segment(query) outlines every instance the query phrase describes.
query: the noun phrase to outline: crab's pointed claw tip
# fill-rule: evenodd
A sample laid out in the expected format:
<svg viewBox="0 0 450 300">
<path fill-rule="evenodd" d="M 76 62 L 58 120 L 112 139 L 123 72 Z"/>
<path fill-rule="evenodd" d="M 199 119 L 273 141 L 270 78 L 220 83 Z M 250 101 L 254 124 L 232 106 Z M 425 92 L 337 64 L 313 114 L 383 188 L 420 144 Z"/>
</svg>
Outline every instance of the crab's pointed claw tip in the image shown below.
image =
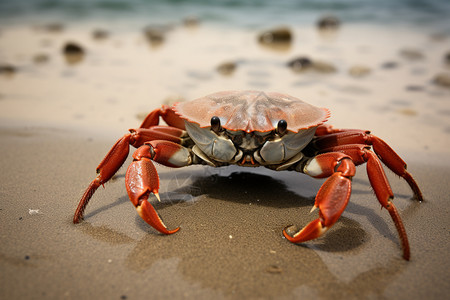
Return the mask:
<svg viewBox="0 0 450 300">
<path fill-rule="evenodd" d="M 153 193 L 157 199 L 159 203 L 160 201 L 161 203 L 161 200 L 158 192 L 156 191 L 153 192 Z"/>
<path fill-rule="evenodd" d="M 315 205 L 311 208 L 310 213 L 311 213 L 315 211 L 318 207 Z"/>
<path fill-rule="evenodd" d="M 179 231 L 181 227 L 178 227 L 172 230 L 166 230 L 168 231 L 164 234 L 171 234 L 175 233 Z"/>
<path fill-rule="evenodd" d="M 172 234 L 176 232 L 181 228 L 179 227 L 178 227 L 172 230 L 169 230 L 164 223 L 159 215 L 153 207 L 148 201 L 142 201 L 140 205 L 136 207 L 136 209 L 138 213 L 144 221 L 150 225 L 158 231 L 164 234 Z"/>
<path fill-rule="evenodd" d="M 284 229 L 283 232 L 284 237 L 289 241 L 293 243 L 299 243 L 303 242 L 317 238 L 325 233 L 328 229 L 328 227 L 322 225 L 320 219 L 316 219 L 299 231 L 295 232 L 294 226 L 289 226 Z"/>
</svg>

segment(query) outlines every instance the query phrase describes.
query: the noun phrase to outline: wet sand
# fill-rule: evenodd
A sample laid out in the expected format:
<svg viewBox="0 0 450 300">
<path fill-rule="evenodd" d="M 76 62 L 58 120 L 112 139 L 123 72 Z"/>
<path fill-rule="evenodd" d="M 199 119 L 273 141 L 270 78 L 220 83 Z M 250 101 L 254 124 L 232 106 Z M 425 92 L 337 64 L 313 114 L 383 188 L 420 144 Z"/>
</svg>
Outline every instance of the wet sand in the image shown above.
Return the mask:
<svg viewBox="0 0 450 300">
<path fill-rule="evenodd" d="M 449 72 L 441 57 L 450 48 L 448 39 L 436 40 L 430 34 L 410 32 L 403 29 L 392 30 L 381 37 L 371 28 L 374 38 L 367 39 L 367 31 L 352 27 L 342 28 L 332 40 L 319 37 L 313 28 L 295 30 L 296 39 L 289 49 L 281 52 L 262 48 L 256 42 L 257 31 L 234 32 L 217 28 L 173 29 L 164 44 L 154 49 L 138 34 L 120 32 L 103 41 L 92 40 L 89 30 L 74 27 L 58 33 L 44 32 L 28 27 L 2 29 L 0 41 L 4 53 L 2 59 L 16 65 L 19 70 L 13 75 L 0 77 L 1 192 L 0 197 L 0 295 L 2 299 L 40 299 L 85 298 L 89 299 L 184 298 L 206 299 L 281 298 L 359 299 L 365 298 L 412 299 L 444 299 L 449 293 L 449 213 L 447 208 L 449 168 L 449 90 L 431 82 L 436 73 Z M 181 226 L 182 230 L 171 236 L 162 236 L 146 225 L 139 217 L 128 199 L 124 185 L 125 166 L 104 189 L 99 189 L 86 210 L 85 221 L 77 225 L 72 224 L 73 213 L 85 188 L 95 175 L 95 167 L 116 139 L 128 129 L 139 124 L 139 116 L 174 97 L 188 99 L 225 89 L 257 89 L 283 91 L 332 110 L 331 123 L 339 127 L 367 128 L 386 140 L 406 160 L 426 199 L 420 204 L 411 199 L 412 193 L 405 182 L 388 173 L 411 245 L 411 262 L 403 261 L 397 233 L 387 212 L 382 210 L 371 190 L 364 167 L 359 167 L 353 182 L 353 193 L 349 205 L 337 224 L 323 238 L 301 245 L 290 244 L 282 237 L 281 230 L 288 224 L 304 225 L 317 217 L 317 213 L 309 214 L 313 199 L 322 182 L 300 174 L 257 169 L 194 167 L 175 170 L 159 166 L 162 202 L 156 206 L 169 227 Z M 296 73 L 284 66 L 288 60 L 305 54 L 334 64 L 338 70 L 334 74 Z M 68 65 L 59 51 L 68 39 L 77 41 L 88 50 L 84 59 L 76 65 Z M 355 64 L 366 64 L 372 71 L 366 76 L 354 79 L 347 70 Z M 216 72 L 217 65 L 230 60 L 237 62 L 236 71 L 229 77 Z M 415 46 L 426 57 L 415 61 L 401 56 L 401 49 Z M 50 61 L 40 64 L 30 62 L 37 52 L 48 52 Z M 395 60 L 397 67 L 387 70 L 382 64 Z M 180 54 L 180 42 L 185 53 Z"/>
</svg>

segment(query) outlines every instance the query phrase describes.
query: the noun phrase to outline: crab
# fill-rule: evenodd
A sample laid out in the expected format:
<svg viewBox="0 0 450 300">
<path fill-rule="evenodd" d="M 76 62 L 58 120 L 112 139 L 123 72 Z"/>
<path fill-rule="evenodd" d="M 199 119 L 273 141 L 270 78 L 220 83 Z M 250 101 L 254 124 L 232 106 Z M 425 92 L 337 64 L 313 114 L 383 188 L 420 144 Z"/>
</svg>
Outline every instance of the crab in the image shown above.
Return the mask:
<svg viewBox="0 0 450 300">
<path fill-rule="evenodd" d="M 165 105 L 149 113 L 139 128 L 132 129 L 115 143 L 97 168 L 97 175 L 85 191 L 74 214 L 73 223 L 81 222 L 87 204 L 97 189 L 111 179 L 128 157 L 130 145 L 138 149 L 133 153 L 133 161 L 128 167 L 125 178 L 127 192 L 140 217 L 157 231 L 167 235 L 177 232 L 181 228 L 168 229 L 148 199 L 153 194 L 160 202 L 158 174 L 153 162 L 175 168 L 198 164 L 216 167 L 235 165 L 246 167 L 265 167 L 277 171 L 288 170 L 303 173 L 315 178 L 327 178 L 316 195 L 313 210 L 318 208 L 318 217 L 299 231 L 286 227 L 283 231 L 284 238 L 293 243 L 300 243 L 320 237 L 337 222 L 347 205 L 351 194 L 351 182 L 357 166 L 366 163 L 369 181 L 379 202 L 389 213 L 398 231 L 405 261 L 410 259 L 410 250 L 407 235 L 399 213 L 393 202 L 394 196 L 381 163 L 385 165 L 409 184 L 416 200 L 423 201 L 422 194 L 416 182 L 406 168 L 406 164 L 387 143 L 366 130 L 352 129 L 338 129 L 324 124 L 330 116 L 328 109 L 315 107 L 297 98 L 282 93 L 254 91 L 223 91 L 190 101 L 177 103 L 170 107 Z M 168 125 L 158 125 L 162 118 Z"/>
</svg>

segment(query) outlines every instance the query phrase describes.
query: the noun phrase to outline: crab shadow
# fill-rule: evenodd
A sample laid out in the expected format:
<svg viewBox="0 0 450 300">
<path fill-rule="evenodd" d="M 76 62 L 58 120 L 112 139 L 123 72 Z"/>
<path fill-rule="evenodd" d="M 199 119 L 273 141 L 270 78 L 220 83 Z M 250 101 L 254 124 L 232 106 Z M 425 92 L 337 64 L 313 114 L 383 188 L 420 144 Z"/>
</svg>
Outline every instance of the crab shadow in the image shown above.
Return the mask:
<svg viewBox="0 0 450 300">
<path fill-rule="evenodd" d="M 181 226 L 181 231 L 169 236 L 159 234 L 136 214 L 135 223 L 145 234 L 138 242 L 106 227 L 94 228 L 89 224 L 82 228 L 95 238 L 116 237 L 113 245 L 126 244 L 135 245 L 125 259 L 125 265 L 134 272 L 143 273 L 151 269 L 153 273 L 164 272 L 164 264 L 176 263 L 176 271 L 189 281 L 198 283 L 202 286 L 222 291 L 227 296 L 238 295 L 242 297 L 276 297 L 293 293 L 302 285 L 311 288 L 323 298 L 354 298 L 353 284 L 362 284 L 366 286 L 361 297 L 375 294 L 382 298 L 384 288 L 404 267 L 402 260 L 395 260 L 387 265 L 374 268 L 358 274 L 348 283 L 332 273 L 319 254 L 332 253 L 338 257 L 357 255 L 363 251 L 363 245 L 370 237 L 358 222 L 343 216 L 335 226 L 314 242 L 297 245 L 287 242 L 282 236 L 281 231 L 286 225 L 294 223 L 303 226 L 317 217 L 317 213 L 308 214 L 314 202 L 314 195 L 323 182 L 296 173 L 294 181 L 285 180 L 271 172 L 256 173 L 231 170 L 227 172 L 198 173 L 188 170 L 180 172 L 160 172 L 161 186 L 160 194 L 162 202 L 151 201 L 169 227 Z M 347 209 L 366 216 L 380 227 L 379 219 L 374 211 L 350 202 Z M 125 195 L 116 201 L 90 212 L 89 217 L 128 201 Z M 354 190 L 355 194 L 372 193 L 362 189 Z M 298 186 L 292 186 L 292 182 L 296 182 Z M 389 232 L 389 227 L 381 230 Z M 305 190 L 303 195 L 298 192 Z"/>
<path fill-rule="evenodd" d="M 197 177 L 190 182 L 190 174 L 179 174 L 174 177 L 163 178 L 182 187 L 161 193 L 161 202 L 153 202 L 154 206 L 163 218 L 173 226 L 199 228 L 196 224 L 201 223 L 200 231 L 207 235 L 210 230 L 218 227 L 231 229 L 249 227 L 259 230 L 269 223 L 271 227 L 265 230 L 276 234 L 281 242 L 282 238 L 281 231 L 286 225 L 295 223 L 303 226 L 317 217 L 317 214 L 310 214 L 310 210 L 314 203 L 315 196 L 303 196 L 289 189 L 283 180 L 264 174 L 238 171 L 228 175 L 214 174 Z M 340 217 L 339 226 L 336 226 L 315 243 L 315 248 L 326 252 L 344 252 L 358 248 L 367 240 L 367 234 L 358 223 L 345 217 Z M 322 182 L 301 175 L 297 182 L 301 186 L 306 186 L 315 191 L 319 189 Z M 147 232 L 159 235 L 156 231 L 151 228 L 137 215 L 135 220 L 138 227 Z M 303 243 L 295 246 L 307 248 Z M 360 206 L 353 209 L 359 210 Z M 267 218 L 268 214 L 273 218 Z"/>
<path fill-rule="evenodd" d="M 231 167 L 224 173 L 207 170 L 196 174 L 188 171 L 164 172 L 159 175 L 162 181 L 160 194 L 162 202 L 152 201 L 153 206 L 168 220 L 173 220 L 174 225 L 180 225 L 175 223 L 185 211 L 183 210 L 197 203 L 202 196 L 219 201 L 225 201 L 244 206 L 265 207 L 279 209 L 295 209 L 297 215 L 289 219 L 284 225 L 293 224 L 305 225 L 311 220 L 309 210 L 314 204 L 316 191 L 318 191 L 323 182 L 301 174 L 291 173 L 295 176 L 296 186 L 289 186 L 281 179 L 271 175 L 272 170 L 262 174 L 250 172 L 235 171 L 241 169 Z M 337 223 L 343 226 L 336 226 L 320 239 L 317 248 L 329 252 L 349 250 L 361 246 L 354 240 L 364 240 L 363 236 L 366 235 L 359 225 L 355 226 L 356 222 L 342 216 Z M 398 242 L 398 237 L 386 221 L 381 217 L 379 213 L 368 207 L 352 202 L 356 197 L 371 195 L 372 201 L 377 201 L 370 188 L 365 188 L 369 183 L 365 180 L 354 177 L 352 195 L 348 205 L 346 211 L 357 215 L 364 216 L 379 233 L 394 242 Z M 129 201 L 128 197 L 124 196 L 111 203 L 98 208 L 86 214 L 86 219 L 93 216 Z M 140 217 L 136 216 L 136 223 L 142 231 L 157 234 Z M 165 216 L 165 211 L 170 207 L 182 210 L 172 216 Z M 185 217 L 182 223 L 197 222 Z M 395 196 L 405 199 L 409 196 L 400 194 Z M 126 176 L 120 174 L 115 177 L 115 180 Z M 300 195 L 306 189 L 309 196 Z M 308 220 L 304 221 L 306 216 Z"/>
<path fill-rule="evenodd" d="M 231 202 L 245 206 L 253 205 L 279 209 L 295 209 L 296 216 L 283 225 L 297 224 L 307 217 L 307 221 L 302 221 L 305 226 L 311 219 L 310 209 L 314 204 L 316 194 L 324 180 L 319 180 L 300 174 L 290 172 L 295 178 L 295 186 L 289 186 L 279 177 L 269 175 L 279 173 L 270 171 L 262 174 L 242 171 L 232 167 L 229 174 L 213 173 L 203 176 L 196 177 L 189 173 L 167 173 L 161 176 L 169 182 L 166 186 L 172 185 L 178 188 L 161 193 L 162 202 L 153 202 L 157 210 L 163 212 L 165 207 L 172 206 L 184 208 L 194 204 L 198 201 L 198 197 L 204 196 L 221 201 Z M 396 234 L 385 220 L 381 217 L 379 212 L 360 204 L 351 201 L 361 196 L 377 203 L 377 199 L 370 188 L 370 183 L 366 180 L 354 177 L 352 195 L 346 208 L 347 212 L 365 217 L 373 227 L 382 235 L 388 237 L 392 242 L 397 242 L 398 238 Z M 325 235 L 324 242 L 320 247 L 329 250 L 335 249 L 333 236 L 338 236 L 345 241 L 345 236 L 330 231 Z M 137 223 L 144 231 L 149 226 L 137 217 Z M 350 237 L 346 243 L 348 249 L 352 249 L 354 244 Z M 347 218 L 341 217 L 339 222 L 346 222 Z M 408 195 L 395 195 L 406 199 Z M 345 225 L 338 230 L 345 231 Z M 354 234 L 348 234 L 349 237 L 358 235 Z M 328 241 L 331 247 L 327 247 Z M 316 218 L 316 214 L 311 215 Z"/>
<path fill-rule="evenodd" d="M 404 262 L 396 260 L 383 267 L 377 267 L 358 274 L 349 282 L 345 282 L 330 271 L 317 252 L 332 253 L 343 255 L 356 255 L 362 251 L 363 245 L 369 238 L 365 230 L 355 221 L 345 217 L 340 218 L 339 224 L 313 244 L 294 245 L 286 241 L 282 236 L 281 231 L 289 222 L 300 222 L 305 224 L 318 216 L 315 214 L 308 216 L 310 208 L 314 202 L 313 197 L 299 195 L 291 190 L 283 181 L 270 175 L 244 172 L 234 172 L 228 175 L 213 174 L 208 176 L 195 177 L 192 181 L 187 181 L 188 173 L 175 179 L 163 176 L 163 181 L 183 183 L 188 185 L 161 194 L 162 201 L 154 206 L 169 223 L 169 227 L 181 224 L 181 231 L 171 236 L 165 236 L 157 233 L 138 217 L 134 220 L 142 230 L 152 234 L 146 234 L 136 245 L 126 258 L 126 265 L 132 270 L 143 273 L 151 268 L 154 273 L 156 267 L 175 260 L 177 265 L 176 269 L 187 279 L 201 284 L 201 286 L 219 290 L 228 296 L 273 298 L 295 292 L 299 285 L 304 285 L 318 292 L 322 298 L 355 298 L 354 284 L 362 284 L 366 287 L 358 297 L 376 294 L 382 299 L 384 287 L 403 269 Z M 312 190 L 320 189 L 321 182 L 307 178 L 298 180 L 300 185 L 309 185 Z M 381 280 L 377 277 L 380 273 L 384 274 Z M 304 220 L 307 215 L 310 220 Z"/>
</svg>

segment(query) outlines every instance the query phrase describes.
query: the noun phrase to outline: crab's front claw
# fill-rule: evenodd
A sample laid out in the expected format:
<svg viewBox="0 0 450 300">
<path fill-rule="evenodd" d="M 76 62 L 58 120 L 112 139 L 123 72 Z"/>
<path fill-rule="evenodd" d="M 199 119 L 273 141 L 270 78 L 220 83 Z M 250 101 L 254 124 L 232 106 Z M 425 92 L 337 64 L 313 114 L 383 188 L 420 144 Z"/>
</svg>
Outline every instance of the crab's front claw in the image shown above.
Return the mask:
<svg viewBox="0 0 450 300">
<path fill-rule="evenodd" d="M 160 232 L 164 234 L 171 234 L 176 232 L 180 229 L 179 227 L 172 230 L 169 230 L 160 217 L 152 205 L 147 200 L 150 194 L 153 193 L 160 201 L 158 192 L 159 188 L 159 178 L 155 167 L 150 159 L 142 156 L 140 159 L 132 162 L 127 171 L 126 176 L 126 186 L 129 197 L 141 218 L 147 223 Z"/>
<path fill-rule="evenodd" d="M 325 174 L 330 170 L 336 171 L 327 179 L 319 190 L 312 211 L 316 208 L 319 208 L 319 218 L 311 222 L 301 230 L 293 234 L 287 232 L 286 227 L 283 231 L 283 234 L 289 242 L 300 243 L 317 238 L 324 234 L 340 217 L 348 203 L 351 193 L 351 179 L 355 173 L 355 167 L 352 161 L 340 153 L 328 153 L 317 156 L 312 164 L 306 166 L 306 170 L 314 168 L 315 165 L 319 165 Z M 323 174 L 319 174 L 315 177 L 319 177 Z"/>
<path fill-rule="evenodd" d="M 181 228 L 179 227 L 169 231 L 154 208 L 147 200 L 142 200 L 144 201 L 141 201 L 140 205 L 136 206 L 136 209 L 141 218 L 147 223 L 160 232 L 164 234 L 172 234 L 176 232 Z"/>
<path fill-rule="evenodd" d="M 347 205 L 351 192 L 351 182 L 349 178 L 342 176 L 340 172 L 333 174 L 323 185 L 317 194 L 315 203 L 313 210 L 317 207 L 319 208 L 319 218 L 311 222 L 301 230 L 291 236 L 286 229 L 283 230 L 283 234 L 289 242 L 299 243 L 314 239 L 319 237 L 323 234 L 337 221 Z"/>
</svg>

